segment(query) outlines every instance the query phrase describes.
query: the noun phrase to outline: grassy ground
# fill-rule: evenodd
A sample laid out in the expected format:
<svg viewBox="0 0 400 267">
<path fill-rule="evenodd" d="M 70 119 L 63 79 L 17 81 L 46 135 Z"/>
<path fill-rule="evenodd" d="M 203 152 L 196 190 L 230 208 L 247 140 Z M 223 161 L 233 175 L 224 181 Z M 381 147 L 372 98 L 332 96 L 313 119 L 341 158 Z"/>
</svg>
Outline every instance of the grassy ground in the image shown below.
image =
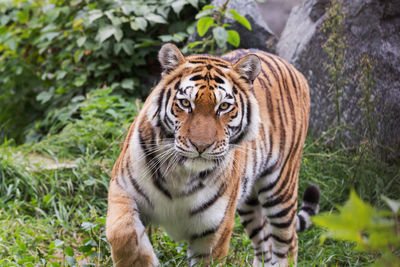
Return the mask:
<svg viewBox="0 0 400 267">
<path fill-rule="evenodd" d="M 130 121 L 137 112 L 138 104 L 123 101 L 119 98 L 110 98 L 109 92 L 102 90 L 81 103 L 82 114 L 80 118 L 68 120 L 62 131 L 50 135 L 39 143 L 15 147 L 11 141 L 0 146 L 0 266 L 111 266 L 110 251 L 105 236 L 106 197 L 111 168 L 119 152 L 119 147 Z M 384 206 L 379 197 L 383 194 L 396 199 L 400 194 L 400 169 L 398 165 L 389 165 L 370 155 L 368 146 L 364 145 L 354 150 L 332 150 L 325 143 L 325 138 L 307 139 L 301 171 L 299 191 L 301 195 L 308 183 L 319 184 L 322 192 L 321 211 L 333 211 L 336 204 L 343 203 L 348 197 L 350 189 L 354 188 L 361 198 L 378 206 Z M 374 261 L 374 256 L 370 254 L 355 252 L 351 243 L 328 240 L 320 245 L 321 229 L 315 227 L 299 235 L 299 266 L 365 266 Z M 174 242 L 160 229 L 150 228 L 152 242 L 163 266 L 186 266 L 186 244 Z M 237 218 L 226 266 L 248 266 L 252 262 L 253 254 L 249 240 L 246 236 Z M 34 160 L 45 163 L 33 164 Z"/>
</svg>

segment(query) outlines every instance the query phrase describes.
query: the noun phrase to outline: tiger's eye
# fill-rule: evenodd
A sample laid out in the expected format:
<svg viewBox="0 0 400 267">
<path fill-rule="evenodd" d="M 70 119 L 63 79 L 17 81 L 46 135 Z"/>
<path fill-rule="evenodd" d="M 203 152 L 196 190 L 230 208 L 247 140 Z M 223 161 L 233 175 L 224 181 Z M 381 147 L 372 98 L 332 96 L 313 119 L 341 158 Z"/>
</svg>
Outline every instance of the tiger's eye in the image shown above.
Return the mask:
<svg viewBox="0 0 400 267">
<path fill-rule="evenodd" d="M 190 101 L 186 99 L 182 99 L 181 101 L 180 99 L 180 104 L 181 102 L 182 106 L 186 107 L 190 107 L 191 105 Z"/>
<path fill-rule="evenodd" d="M 221 110 L 225 110 L 229 108 L 230 104 L 226 102 L 225 102 L 221 104 L 220 103 L 219 109 Z"/>
</svg>

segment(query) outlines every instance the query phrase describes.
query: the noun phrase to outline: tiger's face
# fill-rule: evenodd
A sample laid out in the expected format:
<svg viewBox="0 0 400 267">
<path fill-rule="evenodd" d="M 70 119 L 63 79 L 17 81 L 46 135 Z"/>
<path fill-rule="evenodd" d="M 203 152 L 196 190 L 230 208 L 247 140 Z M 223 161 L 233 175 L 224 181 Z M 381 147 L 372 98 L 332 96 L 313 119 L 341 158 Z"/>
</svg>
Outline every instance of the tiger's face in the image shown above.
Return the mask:
<svg viewBox="0 0 400 267">
<path fill-rule="evenodd" d="M 160 51 L 159 59 L 163 68 L 162 87 L 154 102 L 152 110 L 157 109 L 157 113 L 152 115 L 155 121 L 153 124 L 158 126 L 164 134 L 167 140 L 174 143 L 175 152 L 179 155 L 185 167 L 195 171 L 201 171 L 213 168 L 224 160 L 229 152 L 244 140 L 250 138 L 258 126 L 259 120 L 257 101 L 251 91 L 253 81 L 260 71 L 260 63 L 258 57 L 254 55 L 247 56 L 234 64 L 216 57 L 200 55 L 190 56 L 185 58 L 174 45 L 165 44 Z"/>
</svg>

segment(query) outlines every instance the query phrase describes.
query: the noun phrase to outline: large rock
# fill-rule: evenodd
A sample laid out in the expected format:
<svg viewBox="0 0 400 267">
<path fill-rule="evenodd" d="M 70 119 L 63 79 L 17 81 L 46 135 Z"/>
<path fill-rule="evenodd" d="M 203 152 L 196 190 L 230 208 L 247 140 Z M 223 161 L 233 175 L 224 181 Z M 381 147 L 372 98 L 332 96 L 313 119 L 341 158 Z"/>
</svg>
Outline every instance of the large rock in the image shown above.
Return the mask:
<svg viewBox="0 0 400 267">
<path fill-rule="evenodd" d="M 238 31 L 240 38 L 240 48 L 257 48 L 262 50 L 271 52 L 275 52 L 275 48 L 277 41 L 277 37 L 273 33 L 264 20 L 256 3 L 252 0 L 230 0 L 228 4 L 228 9 L 234 9 L 237 11 L 249 21 L 253 29 L 250 31 L 246 28 L 232 19 L 228 19 L 224 22 L 232 25 L 231 29 Z M 215 5 L 216 7 L 220 7 L 224 4 L 226 0 L 213 0 L 210 5 Z M 197 34 L 195 34 L 189 38 L 189 42 L 201 39 Z"/>
<path fill-rule="evenodd" d="M 340 99 L 341 121 L 352 129 L 344 133 L 346 141 L 351 144 L 356 144 L 366 138 L 370 138 L 389 149 L 389 153 L 383 155 L 392 158 L 400 156 L 400 0 L 353 0 L 351 1 L 341 1 L 341 12 L 346 15 L 343 24 L 343 30 L 340 34 L 340 39 L 345 45 L 344 49 L 339 48 L 340 53 L 344 55 L 344 61 L 336 71 L 341 72 L 339 84 L 345 84 L 341 87 L 342 93 Z M 333 29 L 324 32 L 322 29 L 326 29 L 330 0 L 304 0 L 293 9 L 277 46 L 277 53 L 295 65 L 308 78 L 311 94 L 311 117 L 310 121 L 311 131 L 315 134 L 319 134 L 331 128 L 337 124 L 337 112 L 332 91 L 333 77 L 328 71 L 328 65 L 333 63 L 323 48 L 328 36 L 332 36 Z M 363 58 L 365 63 L 367 58 L 373 68 L 369 72 L 361 63 Z M 371 93 L 369 104 L 370 113 L 365 105 L 369 93 Z M 372 85 L 365 81 L 367 74 L 371 74 Z"/>
</svg>

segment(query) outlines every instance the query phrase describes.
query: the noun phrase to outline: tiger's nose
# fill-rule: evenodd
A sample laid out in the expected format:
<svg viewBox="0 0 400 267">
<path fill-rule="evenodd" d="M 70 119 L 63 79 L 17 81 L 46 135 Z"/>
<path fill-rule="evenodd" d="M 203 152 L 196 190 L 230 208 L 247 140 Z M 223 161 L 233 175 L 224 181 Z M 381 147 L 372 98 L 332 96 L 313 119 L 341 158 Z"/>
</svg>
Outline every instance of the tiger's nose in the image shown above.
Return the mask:
<svg viewBox="0 0 400 267">
<path fill-rule="evenodd" d="M 205 151 L 206 149 L 212 145 L 212 144 L 213 143 L 209 144 L 202 142 L 194 142 L 191 140 L 189 140 L 194 147 L 196 148 L 199 153 L 201 153 Z"/>
</svg>

